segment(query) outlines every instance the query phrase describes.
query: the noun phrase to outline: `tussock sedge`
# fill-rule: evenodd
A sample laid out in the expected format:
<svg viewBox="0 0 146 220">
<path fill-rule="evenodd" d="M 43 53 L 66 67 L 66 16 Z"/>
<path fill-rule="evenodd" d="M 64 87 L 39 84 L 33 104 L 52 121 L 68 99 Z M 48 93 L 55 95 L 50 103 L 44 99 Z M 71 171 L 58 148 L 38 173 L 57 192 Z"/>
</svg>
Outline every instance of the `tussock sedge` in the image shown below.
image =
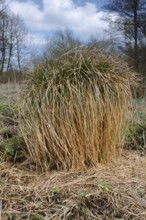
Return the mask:
<svg viewBox="0 0 146 220">
<path fill-rule="evenodd" d="M 20 129 L 25 140 L 30 157 L 35 163 L 43 168 L 49 169 L 66 170 L 83 170 L 89 167 L 96 167 L 100 163 L 106 163 L 111 161 L 119 155 L 119 150 L 124 137 L 126 125 L 126 115 L 128 107 L 128 103 L 131 98 L 131 86 L 135 85 L 136 76 L 129 68 L 114 56 L 84 47 L 82 48 L 73 50 L 65 54 L 56 60 L 49 61 L 47 65 L 38 64 L 33 71 L 29 75 L 29 82 L 25 93 L 19 106 L 20 124 Z"/>
</svg>

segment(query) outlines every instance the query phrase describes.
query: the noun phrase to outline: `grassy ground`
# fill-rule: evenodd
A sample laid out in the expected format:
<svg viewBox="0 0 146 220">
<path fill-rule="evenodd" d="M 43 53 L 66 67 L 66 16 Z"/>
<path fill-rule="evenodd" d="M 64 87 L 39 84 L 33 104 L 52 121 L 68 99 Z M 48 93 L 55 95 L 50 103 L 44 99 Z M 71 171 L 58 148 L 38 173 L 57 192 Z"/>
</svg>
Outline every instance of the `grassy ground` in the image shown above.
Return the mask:
<svg viewBox="0 0 146 220">
<path fill-rule="evenodd" d="M 34 220 L 56 220 L 60 219 L 69 220 L 88 220 L 92 219 L 105 220 L 130 220 L 128 219 L 142 220 L 146 220 L 146 165 L 144 129 L 139 134 L 139 124 L 145 126 L 145 114 L 146 104 L 144 100 L 135 103 L 131 109 L 135 114 L 131 117 L 135 119 L 130 123 L 131 129 L 128 134 L 127 145 L 129 150 L 122 150 L 121 155 L 114 163 L 104 166 L 99 165 L 98 169 L 93 169 L 86 172 L 47 172 L 43 173 L 36 169 L 34 165 L 29 163 L 24 157 L 21 158 L 20 138 L 17 130 L 17 119 L 14 113 L 16 100 L 22 90 L 21 86 L 17 84 L 0 85 L 0 151 L 1 155 L 0 164 L 0 217 L 5 220 L 17 220 L 21 219 Z M 140 145 L 141 150 L 136 151 L 132 147 L 135 143 Z M 137 135 L 142 137 L 143 142 L 137 141 Z"/>
</svg>

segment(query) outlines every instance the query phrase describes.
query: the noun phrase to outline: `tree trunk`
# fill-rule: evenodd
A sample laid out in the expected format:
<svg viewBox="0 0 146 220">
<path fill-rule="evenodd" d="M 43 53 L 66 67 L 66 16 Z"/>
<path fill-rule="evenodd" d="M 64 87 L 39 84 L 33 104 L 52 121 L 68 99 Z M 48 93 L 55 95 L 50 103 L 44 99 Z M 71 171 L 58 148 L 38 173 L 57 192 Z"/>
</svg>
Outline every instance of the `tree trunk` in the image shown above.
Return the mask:
<svg viewBox="0 0 146 220">
<path fill-rule="evenodd" d="M 138 0 L 135 0 L 134 3 L 134 19 L 133 17 L 134 21 L 133 19 L 134 25 L 134 62 L 136 71 L 139 71 L 139 63 L 138 48 L 138 18 L 137 14 L 138 8 Z"/>
</svg>

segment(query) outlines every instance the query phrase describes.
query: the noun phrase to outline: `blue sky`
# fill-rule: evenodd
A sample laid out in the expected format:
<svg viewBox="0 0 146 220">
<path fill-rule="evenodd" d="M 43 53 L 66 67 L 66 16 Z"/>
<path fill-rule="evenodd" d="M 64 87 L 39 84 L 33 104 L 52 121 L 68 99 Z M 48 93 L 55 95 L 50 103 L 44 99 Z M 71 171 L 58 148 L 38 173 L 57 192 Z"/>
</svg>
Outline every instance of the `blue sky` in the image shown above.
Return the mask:
<svg viewBox="0 0 146 220">
<path fill-rule="evenodd" d="M 48 36 L 55 31 L 59 29 L 63 30 L 67 28 L 72 30 L 76 36 L 82 40 L 86 40 L 92 35 L 98 35 L 99 37 L 103 36 L 105 32 L 108 28 L 108 23 L 101 19 L 106 15 L 102 8 L 103 5 L 109 1 L 107 0 L 87 0 L 89 1 L 83 0 L 12 0 L 10 3 L 10 7 L 13 12 L 20 15 L 23 19 L 26 26 L 28 30 L 28 35 L 30 40 L 32 44 L 36 45 L 45 43 Z"/>
</svg>

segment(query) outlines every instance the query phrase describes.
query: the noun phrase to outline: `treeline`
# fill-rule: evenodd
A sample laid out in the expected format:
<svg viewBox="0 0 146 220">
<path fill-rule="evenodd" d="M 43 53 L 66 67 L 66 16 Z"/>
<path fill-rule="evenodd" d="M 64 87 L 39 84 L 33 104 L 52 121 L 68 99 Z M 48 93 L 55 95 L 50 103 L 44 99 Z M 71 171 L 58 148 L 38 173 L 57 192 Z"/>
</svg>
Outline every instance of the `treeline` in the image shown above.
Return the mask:
<svg viewBox="0 0 146 220">
<path fill-rule="evenodd" d="M 2 0 L 0 0 L 0 73 L 6 72 L 14 70 L 17 70 L 21 72 L 22 69 L 21 64 L 23 59 L 24 51 L 24 38 L 26 34 L 26 30 L 23 21 L 19 16 L 12 13 L 8 6 L 4 3 L 6 2 Z"/>
</svg>

